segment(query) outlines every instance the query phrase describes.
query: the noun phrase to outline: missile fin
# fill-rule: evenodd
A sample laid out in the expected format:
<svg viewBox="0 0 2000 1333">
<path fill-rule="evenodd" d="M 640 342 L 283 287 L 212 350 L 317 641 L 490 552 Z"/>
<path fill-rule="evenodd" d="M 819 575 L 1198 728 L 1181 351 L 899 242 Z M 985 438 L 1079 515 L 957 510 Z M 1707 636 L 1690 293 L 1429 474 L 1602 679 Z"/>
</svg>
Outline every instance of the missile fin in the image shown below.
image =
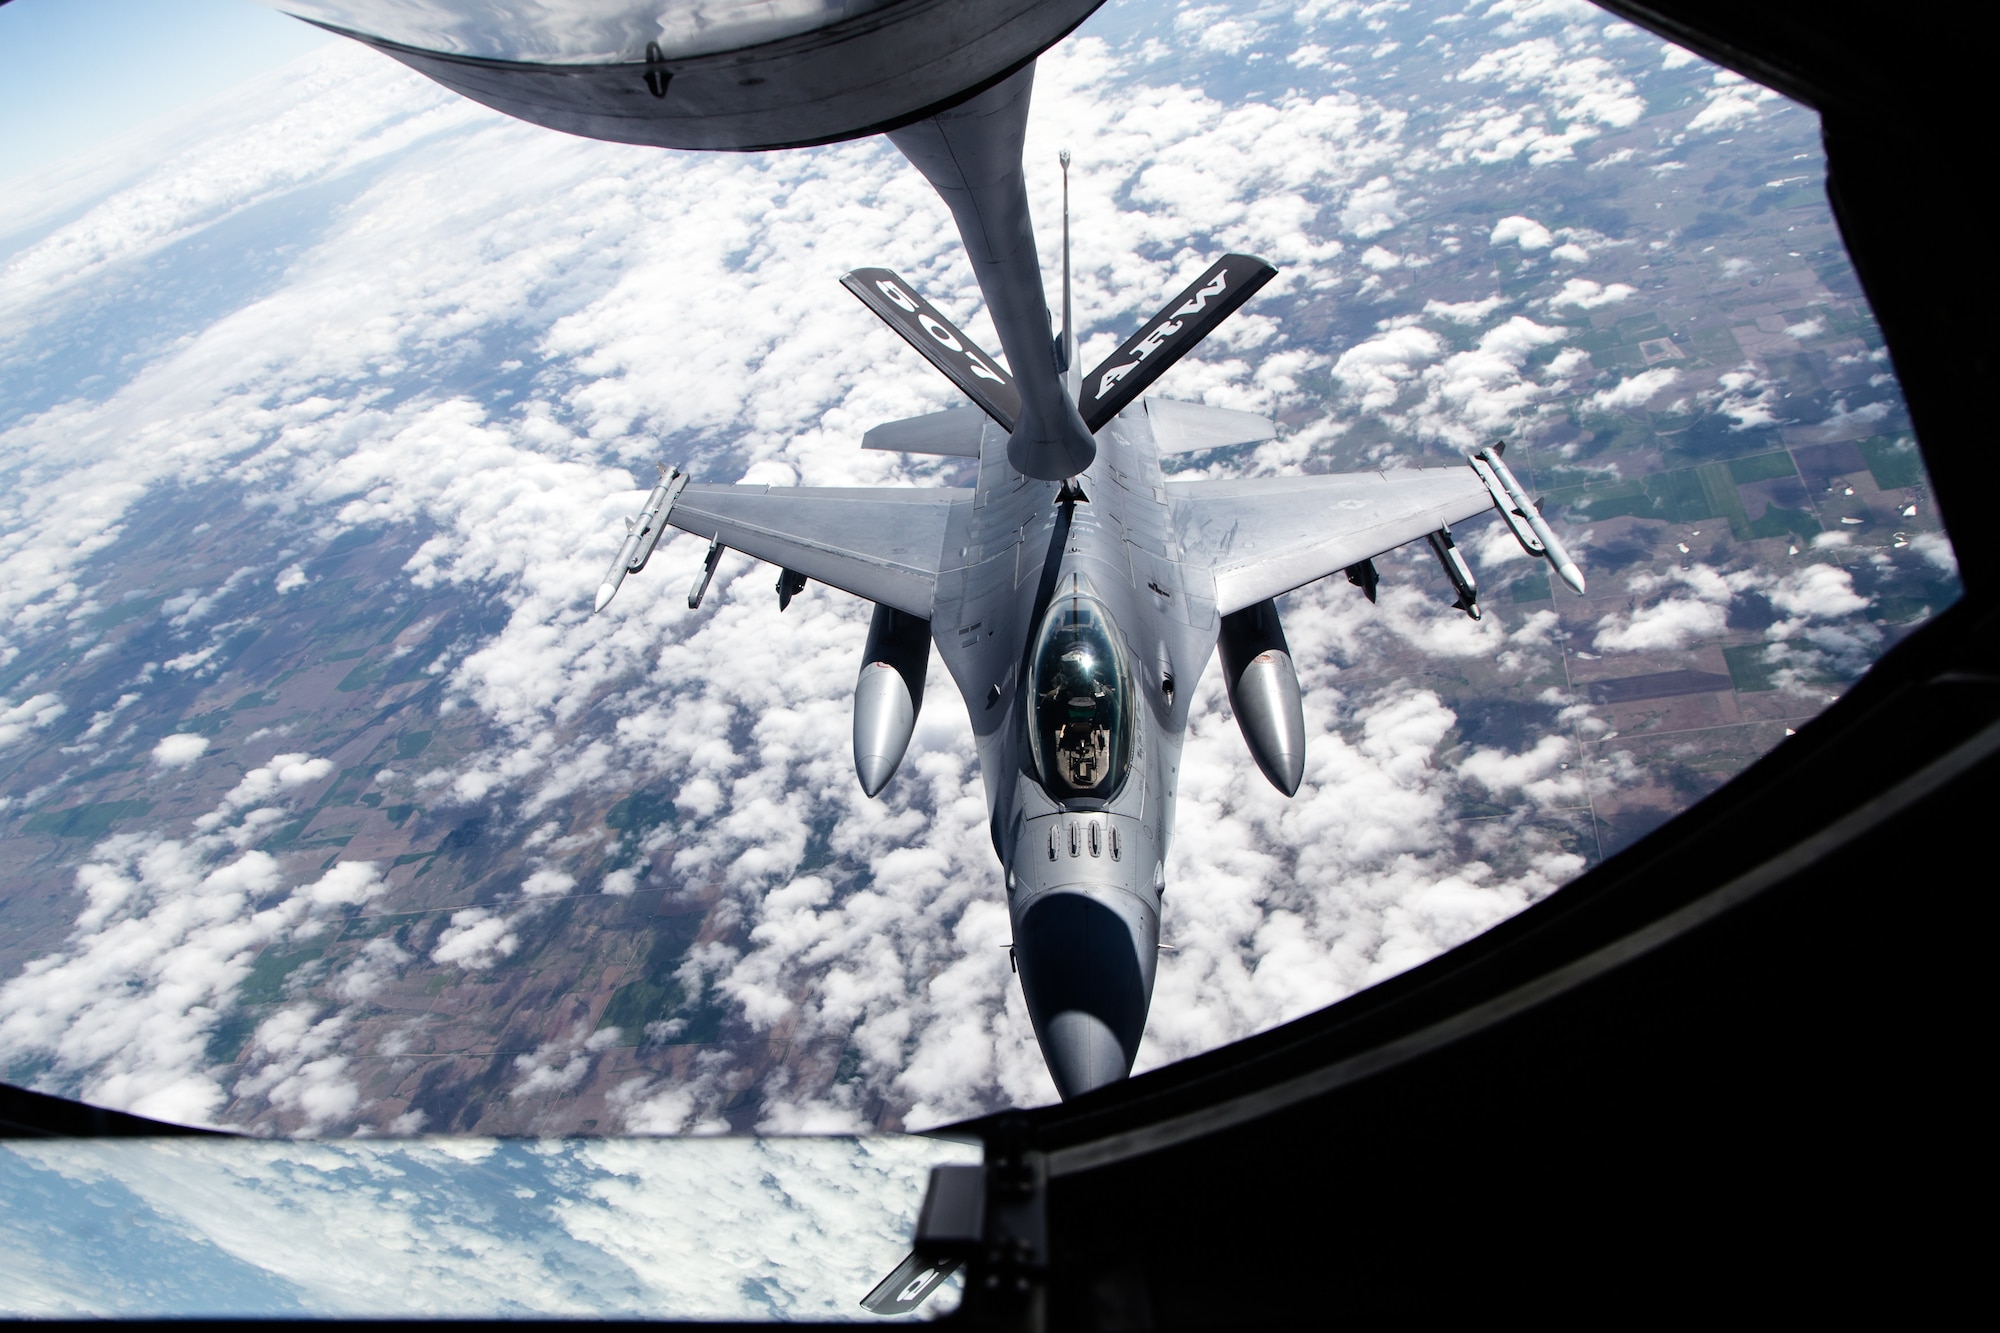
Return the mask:
<svg viewBox="0 0 2000 1333">
<path fill-rule="evenodd" d="M 780 612 L 785 611 L 794 597 L 805 589 L 808 581 L 806 576 L 789 569 L 781 569 L 776 586 Z"/>
<path fill-rule="evenodd" d="M 1377 600 L 1377 591 L 1379 583 L 1379 573 L 1372 559 L 1368 559 L 1347 567 L 1344 572 L 1349 582 L 1360 588 L 1363 594 L 1373 605 Z"/>
</svg>

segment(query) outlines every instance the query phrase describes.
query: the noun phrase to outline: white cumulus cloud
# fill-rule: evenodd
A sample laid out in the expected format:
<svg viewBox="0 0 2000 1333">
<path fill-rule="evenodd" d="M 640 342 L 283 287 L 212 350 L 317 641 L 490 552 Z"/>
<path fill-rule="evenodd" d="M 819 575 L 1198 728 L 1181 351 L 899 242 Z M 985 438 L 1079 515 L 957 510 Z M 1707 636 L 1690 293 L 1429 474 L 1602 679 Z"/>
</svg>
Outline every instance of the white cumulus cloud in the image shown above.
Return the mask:
<svg viewBox="0 0 2000 1333">
<path fill-rule="evenodd" d="M 1344 351 L 1331 372 L 1349 396 L 1365 411 L 1379 411 L 1394 404 L 1404 385 L 1416 376 L 1418 368 L 1438 357 L 1444 346 L 1436 335 L 1418 326 L 1403 326 L 1373 337 Z"/>
<path fill-rule="evenodd" d="M 1350 194 L 1340 213 L 1340 223 L 1343 229 L 1364 240 L 1369 239 L 1392 229 L 1405 218 L 1398 206 L 1398 191 L 1389 177 L 1385 175 L 1371 179 Z"/>
<path fill-rule="evenodd" d="M 1637 290 L 1628 284 L 1615 282 L 1605 285 L 1586 279 L 1568 279 L 1561 291 L 1547 300 L 1548 308 L 1552 311 L 1568 307 L 1588 310 L 1628 300 Z"/>
<path fill-rule="evenodd" d="M 1645 111 L 1635 85 L 1602 56 L 1570 54 L 1553 38 L 1538 37 L 1481 55 L 1455 77 L 1462 82 L 1497 83 L 1511 93 L 1534 98 L 1525 108 L 1516 102 L 1495 102 L 1455 117 L 1439 139 L 1439 146 L 1455 160 L 1494 163 L 1526 155 L 1530 165 L 1540 166 L 1574 159 L 1576 147 L 1608 130 L 1630 127 Z"/>
<path fill-rule="evenodd" d="M 1777 99 L 1778 95 L 1771 90 L 1752 83 L 1731 71 L 1724 70 L 1714 74 L 1711 88 L 1705 90 L 1705 105 L 1685 126 L 1689 132 L 1717 132 L 1736 128 L 1757 117 L 1763 104 Z"/>
<path fill-rule="evenodd" d="M 1616 385 L 1591 395 L 1591 405 L 1601 411 L 1617 411 L 1641 408 L 1677 381 L 1679 373 L 1669 368 L 1657 367 L 1650 370 L 1640 372 L 1621 381 Z"/>
<path fill-rule="evenodd" d="M 1699 564 L 1658 574 L 1640 573 L 1627 581 L 1627 588 L 1642 599 L 1664 591 L 1670 595 L 1645 603 L 1630 613 L 1616 612 L 1597 621 L 1593 644 L 1600 652 L 1641 652 L 1675 650 L 1719 636 L 1726 627 L 1728 608 L 1735 594 L 1728 579 L 1708 566 Z"/>
<path fill-rule="evenodd" d="M 1568 329 L 1543 325 L 1518 314 L 1482 334 L 1473 349 L 1451 355 L 1422 373 L 1425 398 L 1411 413 L 1412 423 L 1420 433 L 1467 448 L 1531 415 L 1551 389 L 1528 379 L 1522 371 L 1528 357 L 1538 349 L 1567 337 Z"/>
<path fill-rule="evenodd" d="M 1548 249 L 1555 240 L 1548 228 L 1530 218 L 1518 215 L 1510 215 L 1496 223 L 1489 236 L 1490 244 L 1497 245 L 1516 244 L 1524 251 Z"/>
<path fill-rule="evenodd" d="M 1433 299 L 1426 302 L 1423 313 L 1464 326 L 1472 326 L 1480 323 L 1506 303 L 1505 298 L 1495 296 L 1477 300 L 1449 303 Z"/>
<path fill-rule="evenodd" d="M 75 878 L 86 903 L 63 946 L 31 961 L 0 989 L 0 1060 L 38 1059 L 92 1102 L 182 1123 L 212 1123 L 233 1094 L 205 1047 L 219 1020 L 236 1006 L 236 991 L 261 951 L 311 932 L 316 911 L 363 900 L 377 890 L 374 867 L 364 863 L 339 864 L 311 884 L 290 886 L 276 857 L 242 843 L 256 837 L 256 826 L 234 828 L 212 823 L 191 838 L 119 833 L 99 844 Z M 244 1061 L 248 1076 L 297 1057 L 269 1086 L 291 1079 L 300 1105 L 324 1123 L 354 1110 L 356 1096 L 329 1063 L 335 1030 L 308 1042 L 316 1021 L 305 1008 L 273 1029 L 275 1047 L 254 1036 Z M 227 819 L 232 806 L 214 812 Z"/>
<path fill-rule="evenodd" d="M 209 740 L 202 735 L 181 733 L 165 737 L 154 746 L 152 754 L 155 765 L 164 768 L 186 768 L 192 766 L 209 748 Z"/>
<path fill-rule="evenodd" d="M 474 970 L 487 970 L 501 959 L 511 955 L 519 946 L 519 936 L 511 929 L 512 921 L 482 908 L 470 908 L 454 912 L 431 952 L 433 961 Z"/>
<path fill-rule="evenodd" d="M 0 696 L 0 747 L 5 747 L 21 739 L 34 730 L 45 728 L 67 712 L 67 708 L 56 693 L 46 691 L 26 698 L 18 703 L 11 703 Z"/>
</svg>

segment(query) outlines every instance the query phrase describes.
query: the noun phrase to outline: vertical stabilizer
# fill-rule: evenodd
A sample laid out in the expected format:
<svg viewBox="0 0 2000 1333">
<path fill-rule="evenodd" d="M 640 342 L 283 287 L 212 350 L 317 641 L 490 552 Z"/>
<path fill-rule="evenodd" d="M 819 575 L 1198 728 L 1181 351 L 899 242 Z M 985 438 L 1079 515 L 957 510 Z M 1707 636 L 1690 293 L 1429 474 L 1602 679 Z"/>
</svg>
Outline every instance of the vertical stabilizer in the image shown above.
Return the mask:
<svg viewBox="0 0 2000 1333">
<path fill-rule="evenodd" d="M 925 175 L 952 212 L 1021 399 L 1021 411 L 1008 440 L 1008 462 L 1023 475 L 1059 481 L 1084 471 L 1095 458 L 1095 443 L 1063 381 L 1050 341 L 1051 322 L 1026 198 L 1022 152 L 1033 77 L 1032 64 L 992 88 L 943 113 L 890 133 L 891 142 Z"/>
</svg>

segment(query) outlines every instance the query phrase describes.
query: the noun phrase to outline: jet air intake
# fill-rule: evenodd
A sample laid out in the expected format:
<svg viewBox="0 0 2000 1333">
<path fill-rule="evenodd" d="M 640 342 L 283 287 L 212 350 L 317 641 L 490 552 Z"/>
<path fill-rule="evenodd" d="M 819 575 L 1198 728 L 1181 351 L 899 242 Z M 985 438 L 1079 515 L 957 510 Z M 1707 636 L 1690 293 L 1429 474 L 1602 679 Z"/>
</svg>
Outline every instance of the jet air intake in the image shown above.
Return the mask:
<svg viewBox="0 0 2000 1333">
<path fill-rule="evenodd" d="M 1255 761 L 1266 777 L 1288 797 L 1296 793 L 1303 776 L 1305 736 L 1300 686 L 1273 599 L 1268 599 L 1223 617 L 1219 645 L 1228 696 L 1239 727 Z"/>
<path fill-rule="evenodd" d="M 857 775 L 867 797 L 875 798 L 893 776 L 905 754 L 922 704 L 930 645 L 930 622 L 879 604 L 875 608 L 854 695 L 853 743 Z"/>
</svg>

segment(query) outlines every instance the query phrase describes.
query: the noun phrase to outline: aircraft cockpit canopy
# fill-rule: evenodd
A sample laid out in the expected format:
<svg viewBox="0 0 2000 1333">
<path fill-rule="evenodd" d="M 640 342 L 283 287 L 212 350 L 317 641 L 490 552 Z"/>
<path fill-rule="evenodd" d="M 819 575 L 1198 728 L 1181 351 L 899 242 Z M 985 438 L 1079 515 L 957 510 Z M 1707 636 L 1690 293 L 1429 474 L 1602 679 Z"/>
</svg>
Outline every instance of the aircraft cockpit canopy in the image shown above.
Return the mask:
<svg viewBox="0 0 2000 1333">
<path fill-rule="evenodd" d="M 1030 743 L 1037 776 L 1049 794 L 1059 800 L 1075 798 L 1109 799 L 1119 788 L 1131 761 L 1132 731 L 1130 676 L 1107 612 L 1098 600 L 1079 591 L 1060 596 L 1045 615 L 1031 658 Z"/>
</svg>

